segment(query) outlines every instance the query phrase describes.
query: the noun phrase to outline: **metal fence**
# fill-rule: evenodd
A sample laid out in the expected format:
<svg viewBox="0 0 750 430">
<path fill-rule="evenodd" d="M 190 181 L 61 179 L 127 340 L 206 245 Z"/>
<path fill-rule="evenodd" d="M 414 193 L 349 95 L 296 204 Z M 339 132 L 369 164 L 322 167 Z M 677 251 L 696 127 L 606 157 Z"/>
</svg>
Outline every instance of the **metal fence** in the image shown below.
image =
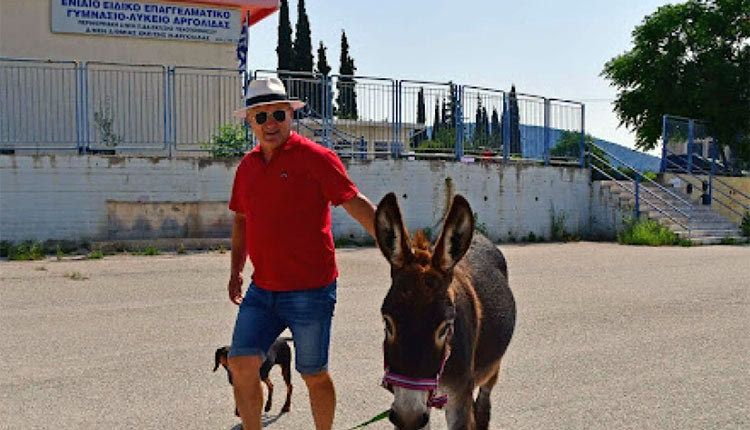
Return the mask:
<svg viewBox="0 0 750 430">
<path fill-rule="evenodd" d="M 334 150 L 342 157 L 363 158 L 420 158 L 497 160 L 530 159 L 545 163 L 558 162 L 583 165 L 583 152 L 567 153 L 553 150 L 566 132 L 578 134 L 583 145 L 584 109 L 581 103 L 446 82 L 432 82 L 361 76 L 321 75 L 313 73 L 258 70 L 249 75 L 254 79 L 278 75 L 284 82 L 290 95 L 303 100 L 308 104 L 295 118 L 294 127 L 296 131 Z M 242 79 L 235 69 L 208 68 L 93 62 L 62 62 L 1 58 L 0 63 L 0 150 L 74 150 L 80 152 L 112 153 L 130 151 L 171 155 L 177 152 L 207 153 L 223 127 L 231 126 L 236 132 L 244 123 L 232 117 L 233 110 L 242 105 Z M 251 133 L 244 129 L 245 149 L 254 145 Z"/>
<path fill-rule="evenodd" d="M 732 176 L 740 173 L 730 164 L 731 154 L 729 148 L 720 148 L 716 141 L 709 133 L 705 122 L 695 119 L 669 115 L 663 115 L 662 134 L 663 139 L 661 173 L 671 173 L 683 181 L 700 196 L 701 204 L 711 205 L 715 203 L 731 216 L 738 220 L 742 218 L 746 212 L 750 211 L 750 195 L 731 185 L 721 176 Z"/>
</svg>

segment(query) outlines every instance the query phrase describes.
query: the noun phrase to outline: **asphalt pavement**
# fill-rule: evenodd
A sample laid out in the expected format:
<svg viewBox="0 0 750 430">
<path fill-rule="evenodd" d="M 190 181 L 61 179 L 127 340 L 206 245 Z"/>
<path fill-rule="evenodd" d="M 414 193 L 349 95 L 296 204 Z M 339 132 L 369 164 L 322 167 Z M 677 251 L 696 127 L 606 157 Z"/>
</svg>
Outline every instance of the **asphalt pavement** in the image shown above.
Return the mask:
<svg viewBox="0 0 750 430">
<path fill-rule="evenodd" d="M 516 332 L 502 365 L 500 382 L 492 394 L 492 429 L 750 429 L 750 246 L 647 248 L 583 242 L 564 244 L 503 245 L 518 309 Z M 215 348 L 229 343 L 236 310 L 225 293 L 230 254 L 214 252 L 182 255 L 136 256 L 117 255 L 94 261 L 70 257 L 33 262 L 0 262 L 0 429 L 238 429 L 231 390 L 223 372 L 212 373 Z M 382 373 L 382 324 L 378 309 L 389 285 L 389 268 L 377 248 L 338 249 L 339 299 L 334 320 L 330 369 L 337 387 L 338 405 L 334 429 L 347 429 L 388 408 L 391 394 L 378 386 Z M 297 373 L 293 375 L 292 412 L 278 416 L 285 390 L 278 367 L 271 372 L 276 387 L 273 410 L 263 417 L 268 429 L 311 429 L 312 423 L 305 385 Z M 442 412 L 432 412 L 432 429 L 446 429 Z M 384 421 L 368 427 L 374 429 L 390 428 Z"/>
</svg>

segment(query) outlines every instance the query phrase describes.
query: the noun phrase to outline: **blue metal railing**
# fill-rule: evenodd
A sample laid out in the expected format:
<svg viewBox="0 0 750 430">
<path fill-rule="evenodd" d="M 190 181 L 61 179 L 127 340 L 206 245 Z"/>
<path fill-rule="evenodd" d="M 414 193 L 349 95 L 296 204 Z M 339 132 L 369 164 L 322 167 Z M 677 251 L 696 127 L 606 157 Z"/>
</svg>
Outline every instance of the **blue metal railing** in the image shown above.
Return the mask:
<svg viewBox="0 0 750 430">
<path fill-rule="evenodd" d="M 741 219 L 746 211 L 750 211 L 750 196 L 719 178 L 716 174 L 718 166 L 725 172 L 728 166 L 724 165 L 719 166 L 717 162 L 718 145 L 714 139 L 706 133 L 706 125 L 699 120 L 671 115 L 664 115 L 662 122 L 662 136 L 663 140 L 661 169 L 661 173 L 672 173 L 692 186 L 698 186 L 702 193 L 702 203 L 711 206 L 715 202 Z M 684 155 L 669 148 L 684 148 Z M 708 171 L 703 167 L 710 166 Z M 706 179 L 697 176 L 705 175 Z M 717 188 L 714 183 L 721 184 Z M 706 159 L 710 156 L 710 162 Z"/>
<path fill-rule="evenodd" d="M 590 150 L 588 154 L 592 160 L 590 166 L 593 170 L 614 181 L 614 183 L 635 197 L 635 206 L 634 210 L 636 218 L 640 217 L 641 205 L 645 204 L 660 213 L 674 223 L 685 229 L 689 238 L 695 229 L 691 224 L 693 217 L 693 205 L 689 202 L 646 176 L 640 171 L 598 145 L 593 143 L 589 144 L 634 173 L 633 178 L 620 171 L 607 159 L 600 157 Z M 648 188 L 640 186 L 643 179 L 658 190 L 667 194 L 687 207 L 687 212 L 669 202 Z M 665 206 L 674 212 L 683 216 L 687 221 L 683 223 L 678 217 L 671 214 L 647 198 L 641 196 L 644 190 L 650 197 L 660 201 Z M 625 178 L 625 181 L 614 177 L 595 164 L 593 160 L 597 160 L 605 167 Z M 633 183 L 632 189 L 624 183 Z"/>
<path fill-rule="evenodd" d="M 242 104 L 242 82 L 235 69 L 93 62 L 84 63 L 27 59 L 0 58 L 0 150 L 76 150 L 81 153 L 92 152 L 135 151 L 162 152 L 203 151 L 220 126 L 239 122 L 232 118 L 232 111 Z M 556 130 L 580 132 L 583 139 L 584 109 L 581 103 L 517 93 L 517 118 L 512 121 L 508 113 L 510 100 L 506 91 L 451 83 L 392 79 L 383 77 L 322 75 L 312 73 L 256 70 L 254 76 L 275 74 L 287 80 L 290 95 L 304 95 L 313 108 L 313 117 L 320 122 L 323 144 L 333 146 L 333 139 L 350 140 L 374 155 L 386 153 L 393 157 L 410 156 L 459 159 L 464 155 L 499 161 L 501 150 L 504 163 L 515 157 L 531 159 L 548 164 Z M 449 129 L 450 133 L 437 139 L 434 125 Z M 518 147 L 509 149 L 511 136 L 518 136 Z M 474 104 L 479 99 L 486 112 L 482 117 L 480 105 Z"/>
<path fill-rule="evenodd" d="M 705 184 L 707 188 L 708 196 L 708 205 L 710 206 L 714 201 L 741 218 L 745 211 L 750 211 L 750 196 L 720 179 L 711 173 L 706 171 L 702 168 L 694 165 L 689 168 L 681 165 L 672 160 L 666 159 L 667 167 L 676 168 L 677 172 L 670 170 L 670 172 L 689 183 L 695 185 L 691 180 L 695 181 L 700 188 Z M 717 182 L 734 194 L 742 196 L 747 201 L 744 203 L 718 187 L 714 187 L 713 182 Z M 742 209 L 740 212 L 721 200 L 713 197 L 716 192 Z M 703 174 L 708 176 L 708 182 L 696 175 Z M 667 154 L 672 153 L 667 150 Z"/>
</svg>

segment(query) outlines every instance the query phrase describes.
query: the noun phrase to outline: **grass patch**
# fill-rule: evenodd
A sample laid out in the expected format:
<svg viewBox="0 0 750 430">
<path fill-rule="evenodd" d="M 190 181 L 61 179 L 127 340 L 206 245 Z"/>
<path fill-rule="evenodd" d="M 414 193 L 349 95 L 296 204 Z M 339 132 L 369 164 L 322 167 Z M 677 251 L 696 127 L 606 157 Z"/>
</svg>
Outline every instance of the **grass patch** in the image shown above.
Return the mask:
<svg viewBox="0 0 750 430">
<path fill-rule="evenodd" d="M 740 243 L 735 238 L 729 237 L 726 237 L 722 238 L 720 243 L 723 245 L 736 245 Z"/>
<path fill-rule="evenodd" d="M 151 247 L 147 247 L 143 249 L 139 250 L 134 253 L 134 255 L 145 256 L 152 256 L 161 255 L 161 251 L 157 248 L 152 246 Z"/>
<path fill-rule="evenodd" d="M 617 236 L 618 243 L 626 245 L 668 246 L 682 244 L 676 234 L 654 220 L 644 220 L 630 219 L 625 221 L 626 228 Z"/>
<path fill-rule="evenodd" d="M 6 246 L 5 255 L 9 260 L 18 261 L 28 261 L 41 260 L 46 258 L 44 248 L 41 243 L 35 242 L 25 242 L 15 246 L 8 243 Z"/>
<path fill-rule="evenodd" d="M 90 260 L 95 259 L 102 259 L 104 256 L 103 252 L 100 250 L 95 250 L 87 254 L 85 258 Z"/>
</svg>

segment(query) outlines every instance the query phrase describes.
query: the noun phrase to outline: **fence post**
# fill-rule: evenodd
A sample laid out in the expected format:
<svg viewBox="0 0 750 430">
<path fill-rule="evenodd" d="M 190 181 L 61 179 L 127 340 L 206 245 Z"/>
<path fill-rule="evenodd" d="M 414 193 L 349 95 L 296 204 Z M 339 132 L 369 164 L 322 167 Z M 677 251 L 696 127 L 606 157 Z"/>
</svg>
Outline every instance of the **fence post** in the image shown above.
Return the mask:
<svg viewBox="0 0 750 430">
<path fill-rule="evenodd" d="M 164 126 L 164 134 L 165 146 L 168 151 L 168 158 L 172 158 L 172 150 L 171 129 L 173 116 L 171 113 L 175 110 L 173 105 L 174 99 L 170 97 L 171 93 L 170 88 L 174 88 L 175 70 L 174 66 L 168 66 L 165 71 L 165 81 L 164 85 L 165 101 Z M 170 85 L 170 81 L 172 81 L 172 85 Z"/>
<path fill-rule="evenodd" d="M 75 74 L 76 90 L 75 94 L 76 120 L 76 147 L 78 154 L 82 153 L 83 147 L 83 104 L 83 80 L 82 65 L 76 61 L 75 64 Z"/>
<path fill-rule="evenodd" d="M 550 102 L 548 98 L 544 98 L 544 128 L 543 132 L 544 140 L 543 144 L 544 148 L 544 165 L 548 166 L 550 162 L 550 146 L 549 142 L 550 132 Z"/>
<path fill-rule="evenodd" d="M 640 216 L 640 211 L 639 192 L 640 174 L 637 172 L 635 172 L 635 216 L 636 220 L 638 220 Z"/>
<path fill-rule="evenodd" d="M 694 138 L 693 134 L 694 130 L 694 120 L 690 119 L 688 125 L 688 146 L 687 151 L 688 155 L 687 164 L 687 168 L 688 174 L 692 174 L 693 147 L 694 142 Z"/>
<path fill-rule="evenodd" d="M 83 131 L 82 136 L 84 139 L 80 153 L 85 155 L 90 145 L 89 108 L 89 93 L 88 89 L 89 85 L 88 76 L 88 62 L 85 62 L 83 68 L 82 79 L 83 83 L 82 90 L 83 97 L 82 110 L 83 111 L 82 120 Z"/>
<path fill-rule="evenodd" d="M 711 155 L 711 167 L 709 176 L 708 193 L 708 198 L 709 206 L 713 205 L 712 204 L 712 188 L 713 176 L 715 175 L 716 163 L 716 157 L 717 147 L 716 142 L 712 140 L 710 147 Z"/>
<path fill-rule="evenodd" d="M 666 171 L 667 155 L 668 157 L 667 150 L 667 144 L 668 140 L 667 131 L 667 115 L 663 115 L 662 120 L 662 141 L 663 139 L 662 156 L 660 166 L 660 173 L 665 173 Z"/>
<path fill-rule="evenodd" d="M 456 85 L 456 106 L 454 106 L 454 117 L 456 129 L 455 130 L 455 147 L 456 159 L 459 161 L 463 158 L 463 111 L 462 107 L 463 103 L 463 86 Z"/>
<path fill-rule="evenodd" d="M 585 167 L 585 109 L 585 105 L 581 103 L 581 130 L 580 153 L 580 158 L 579 156 L 580 167 L 583 168 Z"/>
<path fill-rule="evenodd" d="M 388 158 L 397 158 L 395 154 L 400 153 L 400 145 L 399 145 L 401 134 L 401 81 L 392 81 L 393 95 L 392 100 L 393 116 L 393 137 L 389 147 L 389 153 Z"/>
<path fill-rule="evenodd" d="M 503 91 L 503 103 L 502 126 L 503 157 L 503 163 L 508 164 L 510 145 L 510 114 L 508 108 L 507 92 Z"/>
</svg>

